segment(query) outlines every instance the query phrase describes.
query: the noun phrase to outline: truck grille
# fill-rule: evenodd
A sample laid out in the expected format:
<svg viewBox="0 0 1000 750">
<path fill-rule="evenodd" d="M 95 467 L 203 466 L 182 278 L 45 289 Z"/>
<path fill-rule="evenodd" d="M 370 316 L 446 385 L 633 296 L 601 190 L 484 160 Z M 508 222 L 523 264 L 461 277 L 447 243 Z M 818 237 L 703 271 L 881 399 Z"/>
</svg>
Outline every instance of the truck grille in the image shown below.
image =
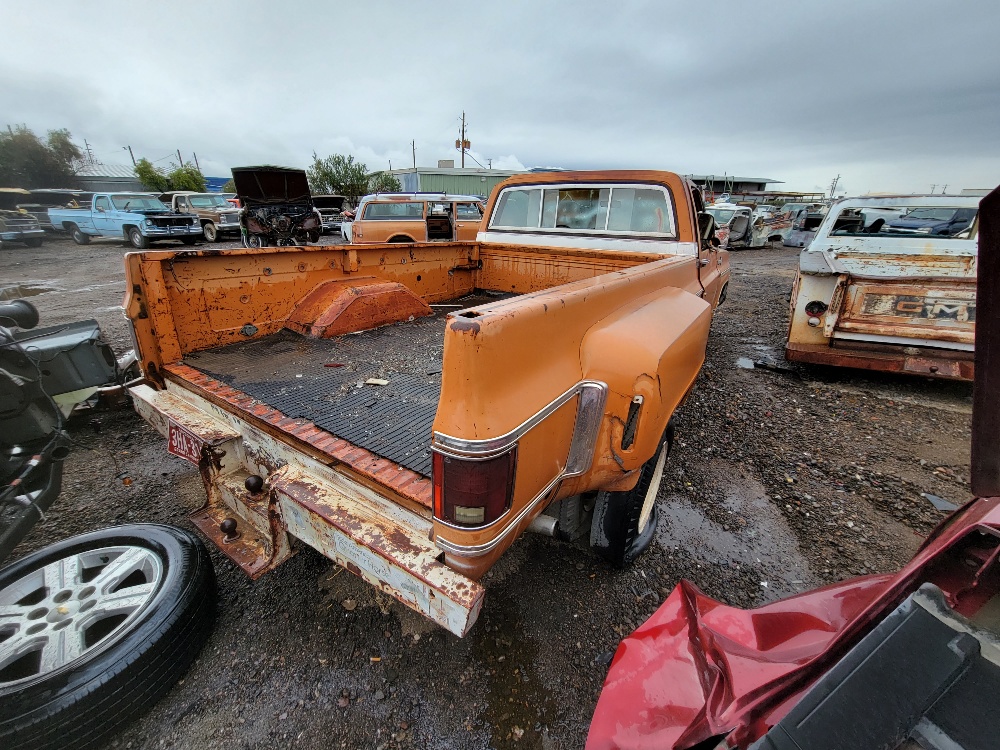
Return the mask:
<svg viewBox="0 0 1000 750">
<path fill-rule="evenodd" d="M 162 228 L 182 226 L 189 226 L 193 224 L 193 222 L 190 218 L 184 217 L 157 217 L 153 219 L 154 226 Z"/>
<path fill-rule="evenodd" d="M 11 219 L 2 219 L 8 230 L 24 230 L 39 229 L 38 221 L 33 218 L 15 218 Z"/>
</svg>

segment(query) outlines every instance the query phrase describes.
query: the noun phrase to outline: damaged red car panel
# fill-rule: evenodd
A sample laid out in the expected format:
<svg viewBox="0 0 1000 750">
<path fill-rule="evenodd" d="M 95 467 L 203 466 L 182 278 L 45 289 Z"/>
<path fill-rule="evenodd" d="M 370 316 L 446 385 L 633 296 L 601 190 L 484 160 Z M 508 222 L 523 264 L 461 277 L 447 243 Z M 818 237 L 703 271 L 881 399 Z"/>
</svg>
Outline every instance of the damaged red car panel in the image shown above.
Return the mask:
<svg viewBox="0 0 1000 750">
<path fill-rule="evenodd" d="M 1000 328 L 983 325 L 977 332 L 973 433 L 972 492 L 978 497 L 940 523 L 900 573 L 856 578 L 750 610 L 727 606 L 706 596 L 687 580 L 680 583 L 652 617 L 619 645 L 595 711 L 587 743 L 588 750 L 619 748 L 747 748 L 781 720 L 820 678 L 842 659 L 858 642 L 925 582 L 939 586 L 951 610 L 975 622 L 979 614 L 1000 604 L 1000 465 L 995 453 L 1000 430 L 1000 406 L 988 391 L 1000 374 L 993 352 L 1000 352 Z M 989 313 L 1000 298 L 1000 188 L 982 201 L 978 303 Z"/>
</svg>

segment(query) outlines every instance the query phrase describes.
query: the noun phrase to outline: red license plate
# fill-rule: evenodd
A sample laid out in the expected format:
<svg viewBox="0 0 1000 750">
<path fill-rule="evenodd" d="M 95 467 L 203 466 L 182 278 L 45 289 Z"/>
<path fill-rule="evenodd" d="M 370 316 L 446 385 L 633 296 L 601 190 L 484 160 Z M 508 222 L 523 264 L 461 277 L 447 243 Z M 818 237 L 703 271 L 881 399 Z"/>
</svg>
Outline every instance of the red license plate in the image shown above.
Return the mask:
<svg viewBox="0 0 1000 750">
<path fill-rule="evenodd" d="M 171 421 L 169 423 L 168 452 L 188 460 L 197 465 L 200 461 L 204 442 L 181 426 Z"/>
</svg>

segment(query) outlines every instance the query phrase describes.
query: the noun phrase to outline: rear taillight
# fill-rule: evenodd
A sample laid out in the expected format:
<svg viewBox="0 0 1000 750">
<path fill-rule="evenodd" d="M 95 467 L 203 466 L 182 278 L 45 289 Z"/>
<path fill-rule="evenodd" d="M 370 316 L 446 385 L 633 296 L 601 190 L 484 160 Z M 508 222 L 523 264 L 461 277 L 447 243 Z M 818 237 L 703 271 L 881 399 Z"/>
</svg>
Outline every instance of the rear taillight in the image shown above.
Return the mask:
<svg viewBox="0 0 1000 750">
<path fill-rule="evenodd" d="M 454 456 L 435 452 L 433 456 L 434 516 L 445 522 L 459 526 L 476 527 L 490 524 L 504 514 L 511 506 L 513 491 L 517 449 L 516 445 L 501 455 L 483 459 Z"/>
</svg>

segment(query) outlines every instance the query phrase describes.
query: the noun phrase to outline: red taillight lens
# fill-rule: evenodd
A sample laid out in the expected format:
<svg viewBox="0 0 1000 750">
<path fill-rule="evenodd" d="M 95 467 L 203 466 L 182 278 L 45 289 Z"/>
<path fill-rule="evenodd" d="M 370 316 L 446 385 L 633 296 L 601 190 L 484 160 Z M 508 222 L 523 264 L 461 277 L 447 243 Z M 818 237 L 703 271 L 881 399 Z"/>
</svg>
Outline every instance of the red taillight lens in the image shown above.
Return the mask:
<svg viewBox="0 0 1000 750">
<path fill-rule="evenodd" d="M 516 445 L 511 450 L 501 455 L 486 459 L 470 459 L 435 453 L 433 457 L 434 511 L 437 518 L 456 525 L 473 527 L 482 526 L 493 522 L 511 507 L 516 463 Z"/>
</svg>

